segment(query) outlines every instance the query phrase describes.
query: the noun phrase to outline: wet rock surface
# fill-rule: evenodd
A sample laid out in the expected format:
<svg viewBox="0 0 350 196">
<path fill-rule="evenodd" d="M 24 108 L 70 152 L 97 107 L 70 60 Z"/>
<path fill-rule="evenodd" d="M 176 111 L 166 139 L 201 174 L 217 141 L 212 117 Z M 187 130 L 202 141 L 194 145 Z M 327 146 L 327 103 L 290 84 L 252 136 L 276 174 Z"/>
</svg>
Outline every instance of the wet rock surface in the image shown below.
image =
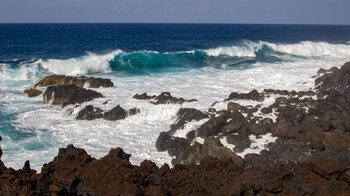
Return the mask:
<svg viewBox="0 0 350 196">
<path fill-rule="evenodd" d="M 209 118 L 209 115 L 196 109 L 192 108 L 180 108 L 176 115 L 177 115 L 177 119 L 174 124 L 170 125 L 170 131 L 172 135 L 176 130 L 181 129 L 183 129 L 186 123 L 193 121 L 199 121 L 206 118 Z"/>
<path fill-rule="evenodd" d="M 194 99 L 191 99 L 187 100 L 181 97 L 179 98 L 173 97 L 170 92 L 162 92 L 161 94 L 157 96 L 155 95 L 150 96 L 146 93 L 140 94 L 136 94 L 132 97 L 135 99 L 144 100 L 150 100 L 154 99 L 154 101 L 151 101 L 151 103 L 156 105 L 161 104 L 182 104 L 185 102 L 194 102 L 198 100 Z"/>
<path fill-rule="evenodd" d="M 114 121 L 124 119 L 129 116 L 135 115 L 136 114 L 140 112 L 140 110 L 136 108 L 134 108 L 127 110 L 123 109 L 120 105 L 118 105 L 110 110 L 106 111 L 104 111 L 101 109 L 97 107 L 91 106 L 93 105 L 87 105 L 89 106 L 85 106 L 82 110 L 80 110 L 76 118 L 78 120 L 92 120 L 102 118 L 106 120 Z"/>
<path fill-rule="evenodd" d="M 49 75 L 51 76 L 47 76 L 38 82 L 34 85 L 34 88 L 39 87 L 50 86 L 69 85 L 73 84 L 79 87 L 99 88 L 102 87 L 113 87 L 113 84 L 110 79 L 97 78 L 93 77 L 84 77 L 86 76 L 80 77 L 75 77 L 60 75 Z"/>
<path fill-rule="evenodd" d="M 133 165 L 129 162 L 130 155 L 125 153 L 121 148 L 112 149 L 109 154 L 100 159 L 94 159 L 83 150 L 70 145 L 60 150 L 54 160 L 44 165 L 40 174 L 30 168 L 29 162 L 25 163 L 23 168 L 18 170 L 8 168 L 0 161 L 0 195 L 166 195 L 350 195 L 350 89 L 350 63 L 346 63 L 340 69 L 320 70 L 319 76 L 315 81 L 315 89 L 301 92 L 266 89 L 262 92 L 252 91 L 248 93 L 232 93 L 229 98 L 226 109 L 221 111 L 211 110 L 212 114 L 208 120 L 197 128 L 188 132 L 185 137 L 176 137 L 171 131 L 181 129 L 190 121 L 204 119 L 207 114 L 194 109 L 184 108 L 177 113 L 177 118 L 168 132 L 161 132 L 155 144 L 158 151 L 167 151 L 173 158 L 172 163 L 175 167 L 171 168 L 166 164 L 158 168 L 153 162 L 145 160 L 139 166 Z M 274 136 L 274 141 L 265 143 L 259 154 L 245 152 L 254 150 L 259 147 L 258 140 Z M 90 106 L 86 108 L 86 116 L 104 116 L 103 112 Z M 262 102 L 271 95 L 278 96 L 270 106 L 262 106 Z M 242 105 L 238 103 L 240 99 L 256 101 L 256 105 Z M 139 98 L 159 100 L 154 97 L 143 93 Z M 173 100 L 166 92 L 161 100 Z M 121 108 L 115 108 L 115 111 L 126 111 Z"/>
<path fill-rule="evenodd" d="M 23 92 L 29 96 L 27 97 L 36 97 L 42 94 L 42 91 L 32 88 L 30 89 L 23 90 L 25 91 Z"/>
<path fill-rule="evenodd" d="M 63 107 L 70 104 L 82 103 L 84 102 L 93 100 L 94 98 L 98 98 L 103 97 L 102 94 L 92 90 L 88 90 L 74 85 L 61 85 L 59 86 L 48 86 L 44 94 L 43 95 L 43 99 L 45 104 L 62 105 Z"/>
<path fill-rule="evenodd" d="M 284 168 L 297 164 L 308 164 L 313 158 L 323 153 L 341 157 L 345 154 L 350 152 L 350 113 L 350 92 L 349 88 L 350 80 L 350 63 L 346 63 L 340 69 L 336 68 L 324 71 L 315 81 L 315 90 L 299 91 L 293 91 L 266 89 L 260 93 L 255 90 L 248 93 L 231 93 L 227 101 L 227 109 L 219 111 L 211 109 L 211 113 L 217 113 L 198 128 L 188 133 L 189 137 L 183 138 L 176 137 L 164 132 L 160 134 L 156 146 L 159 151 L 168 151 L 169 155 L 174 156 L 172 164 L 197 163 L 207 158 L 209 154 L 203 153 L 203 148 L 214 149 L 220 146 L 229 150 L 225 156 L 229 158 L 229 154 L 243 153 L 244 163 L 244 168 L 252 168 L 258 171 L 275 168 L 277 163 L 282 164 Z M 257 147 L 256 140 L 267 134 L 276 138 L 274 142 L 264 143 L 264 149 L 258 154 L 248 154 Z M 267 97 L 276 96 L 274 104 L 263 107 L 261 103 Z M 243 106 L 236 102 L 231 101 L 250 100 L 257 102 L 255 106 Z M 210 156 L 221 159 L 221 155 L 226 153 L 220 151 L 220 153 L 211 153 Z M 239 165 L 239 159 L 231 157 Z M 220 142 L 207 142 L 215 139 Z M 271 115 L 275 115 L 275 119 L 270 119 Z M 342 161 L 349 159 L 343 157 Z M 199 143 L 199 140 L 205 141 Z"/>
</svg>

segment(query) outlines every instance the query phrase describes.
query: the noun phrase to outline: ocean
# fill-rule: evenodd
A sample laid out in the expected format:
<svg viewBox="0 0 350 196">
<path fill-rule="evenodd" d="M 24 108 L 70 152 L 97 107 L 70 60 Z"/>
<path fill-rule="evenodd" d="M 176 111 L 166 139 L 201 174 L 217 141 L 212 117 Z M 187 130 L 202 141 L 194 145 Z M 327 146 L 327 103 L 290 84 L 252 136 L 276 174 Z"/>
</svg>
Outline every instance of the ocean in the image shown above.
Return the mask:
<svg viewBox="0 0 350 196">
<path fill-rule="evenodd" d="M 265 25 L 243 24 L 0 24 L 0 134 L 3 139 L 0 143 L 4 153 L 2 159 L 7 167 L 21 168 L 26 160 L 30 160 L 31 166 L 39 171 L 43 164 L 53 159 L 57 154 L 59 148 L 72 144 L 85 149 L 89 154 L 97 158 L 104 156 L 112 148 L 121 147 L 128 153 L 132 153 L 131 162 L 137 165 L 146 158 L 155 162 L 159 165 L 171 162 L 171 157 L 165 152 L 157 152 L 155 142 L 160 132 L 170 130 L 169 126 L 176 120 L 176 114 L 180 107 L 190 107 L 205 111 L 218 100 L 217 109 L 225 109 L 227 102 L 223 101 L 232 92 L 246 92 L 256 89 L 260 91 L 267 88 L 293 90 L 306 90 L 314 87 L 314 78 L 319 68 L 329 69 L 334 66 L 340 67 L 344 63 L 350 60 L 350 26 L 304 25 Z M 72 106 L 62 107 L 43 104 L 42 96 L 29 99 L 23 92 L 44 77 L 53 74 L 80 76 L 84 75 L 111 79 L 115 87 L 96 89 L 105 96 L 76 107 Z M 74 120 L 76 113 L 85 106 L 90 104 L 108 110 L 119 104 L 126 109 L 136 107 L 140 109 L 141 113 L 118 121 L 106 121 L 102 119 L 87 121 Z M 164 91 L 170 91 L 173 96 L 199 100 L 196 102 L 180 104 L 154 105 L 146 101 L 132 99 L 135 93 L 159 94 Z M 176 136 L 183 136 L 187 131 L 197 128 L 202 122 L 190 122 Z M 74 113 L 67 112 L 73 108 Z M 108 104 L 102 104 L 108 100 Z"/>
</svg>

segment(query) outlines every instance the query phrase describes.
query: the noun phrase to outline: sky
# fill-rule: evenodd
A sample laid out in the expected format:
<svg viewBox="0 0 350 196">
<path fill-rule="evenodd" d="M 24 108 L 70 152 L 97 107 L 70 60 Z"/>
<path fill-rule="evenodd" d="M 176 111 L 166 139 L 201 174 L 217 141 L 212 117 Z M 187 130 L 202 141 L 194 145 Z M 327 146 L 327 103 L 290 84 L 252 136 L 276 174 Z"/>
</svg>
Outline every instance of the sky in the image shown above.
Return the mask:
<svg viewBox="0 0 350 196">
<path fill-rule="evenodd" d="M 0 0 L 0 23 L 90 23 L 228 23 L 281 24 L 343 24 L 350 25 L 350 0 Z"/>
</svg>

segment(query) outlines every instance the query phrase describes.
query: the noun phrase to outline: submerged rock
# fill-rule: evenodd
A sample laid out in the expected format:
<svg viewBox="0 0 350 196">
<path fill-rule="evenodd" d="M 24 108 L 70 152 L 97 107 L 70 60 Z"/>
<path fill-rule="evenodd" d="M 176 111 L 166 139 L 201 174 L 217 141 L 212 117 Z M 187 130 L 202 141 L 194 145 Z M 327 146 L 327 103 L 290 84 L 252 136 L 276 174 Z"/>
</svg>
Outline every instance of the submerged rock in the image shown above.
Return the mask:
<svg viewBox="0 0 350 196">
<path fill-rule="evenodd" d="M 43 95 L 43 99 L 45 104 L 62 105 L 63 107 L 70 104 L 82 103 L 84 102 L 93 100 L 94 98 L 98 98 L 102 97 L 102 94 L 92 90 L 88 90 L 74 85 L 61 85 L 59 86 L 50 86 L 48 87 Z"/>
<path fill-rule="evenodd" d="M 38 82 L 34 85 L 34 88 L 39 87 L 55 85 L 55 86 L 62 85 L 69 85 L 73 84 L 79 87 L 88 87 L 92 88 L 107 87 L 113 87 L 113 84 L 110 79 L 97 78 L 91 77 L 84 77 L 86 76 L 80 77 L 75 77 L 60 75 L 50 75 L 52 76 L 47 76 Z"/>
<path fill-rule="evenodd" d="M 42 91 L 38 90 L 34 88 L 30 88 L 32 89 L 28 89 L 24 90 L 24 93 L 28 95 L 28 97 L 36 97 L 42 94 Z"/>
</svg>

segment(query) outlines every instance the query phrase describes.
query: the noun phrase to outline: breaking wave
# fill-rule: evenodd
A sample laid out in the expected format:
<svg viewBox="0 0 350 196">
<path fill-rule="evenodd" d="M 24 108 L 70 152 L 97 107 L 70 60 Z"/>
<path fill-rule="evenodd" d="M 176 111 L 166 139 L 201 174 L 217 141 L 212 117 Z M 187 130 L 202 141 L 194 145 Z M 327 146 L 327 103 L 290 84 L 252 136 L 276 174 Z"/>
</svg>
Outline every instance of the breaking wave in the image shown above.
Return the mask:
<svg viewBox="0 0 350 196">
<path fill-rule="evenodd" d="M 346 58 L 350 57 L 350 47 L 349 42 L 342 44 L 333 44 L 325 42 L 317 42 L 305 41 L 294 44 L 286 44 L 270 43 L 262 41 L 255 42 L 249 41 L 244 41 L 239 44 L 232 46 L 212 48 L 213 49 L 166 53 L 161 53 L 154 51 L 148 51 L 124 52 L 121 50 L 116 50 L 104 55 L 100 55 L 92 53 L 77 58 L 63 59 L 38 59 L 28 63 L 21 63 L 16 67 L 6 64 L 0 64 L 0 73 L 1 79 L 5 79 L 24 80 L 29 79 L 34 75 L 41 71 L 52 74 L 73 75 L 87 75 L 85 74 L 116 72 L 130 74 L 146 74 L 162 72 L 184 71 L 185 70 L 210 66 L 220 69 L 228 69 L 258 62 L 292 61 L 301 58 Z"/>
</svg>

